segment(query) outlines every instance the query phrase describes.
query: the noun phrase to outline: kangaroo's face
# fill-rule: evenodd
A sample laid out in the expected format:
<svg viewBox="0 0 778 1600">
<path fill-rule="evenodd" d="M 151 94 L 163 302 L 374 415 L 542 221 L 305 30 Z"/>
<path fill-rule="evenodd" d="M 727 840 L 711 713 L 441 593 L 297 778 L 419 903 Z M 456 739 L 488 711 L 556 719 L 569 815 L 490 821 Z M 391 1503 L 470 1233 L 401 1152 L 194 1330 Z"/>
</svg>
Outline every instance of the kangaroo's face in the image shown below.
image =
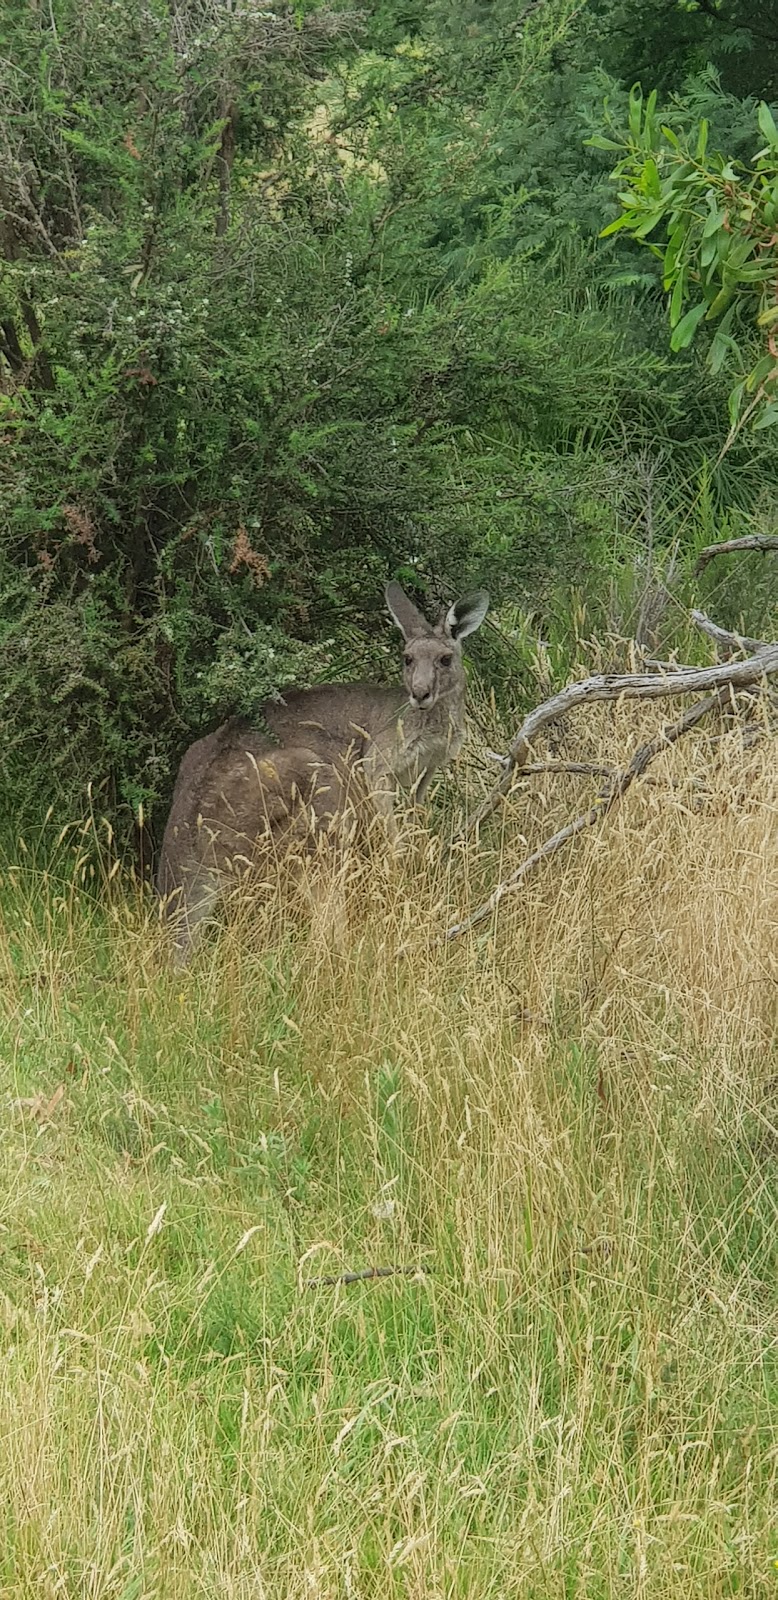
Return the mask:
<svg viewBox="0 0 778 1600">
<path fill-rule="evenodd" d="M 481 590 L 456 602 L 437 626 L 430 625 L 404 593 L 399 584 L 393 583 L 387 587 L 386 596 L 391 614 L 404 637 L 403 680 L 412 709 L 429 710 L 442 699 L 463 690 L 465 681 L 462 659 L 462 640 L 479 626 L 488 611 L 489 597 Z"/>
<path fill-rule="evenodd" d="M 461 646 L 444 633 L 437 631 L 406 639 L 403 660 L 403 679 L 412 709 L 429 709 L 443 696 L 461 688 L 465 679 L 461 656 Z"/>
</svg>

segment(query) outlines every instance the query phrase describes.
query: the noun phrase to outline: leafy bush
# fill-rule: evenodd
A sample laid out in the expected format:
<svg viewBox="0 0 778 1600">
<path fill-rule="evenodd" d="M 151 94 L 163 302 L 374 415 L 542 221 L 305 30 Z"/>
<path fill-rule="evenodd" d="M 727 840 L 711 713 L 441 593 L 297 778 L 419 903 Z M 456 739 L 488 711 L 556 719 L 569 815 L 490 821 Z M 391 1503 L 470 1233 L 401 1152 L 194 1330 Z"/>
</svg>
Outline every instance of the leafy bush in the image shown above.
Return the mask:
<svg viewBox="0 0 778 1600">
<path fill-rule="evenodd" d="M 132 7 L 58 0 L 41 12 L 13 0 L 1 18 L 0 528 L 0 776 L 10 812 L 79 809 L 91 780 L 120 834 L 138 807 L 162 819 L 178 755 L 195 734 L 235 710 L 248 713 L 284 683 L 392 669 L 395 649 L 382 619 L 381 586 L 395 572 L 433 602 L 472 580 L 539 614 L 559 606 L 560 584 L 605 588 L 628 519 L 630 459 L 649 449 L 663 456 L 673 506 L 693 503 L 698 475 L 722 442 L 718 380 L 701 382 L 698 358 L 667 355 L 659 283 L 633 244 L 595 245 L 607 194 L 607 163 L 582 144 L 597 118 L 603 83 L 591 32 L 570 0 L 552 0 L 517 24 L 512 6 L 382 5 L 371 18 L 317 3 L 233 10 L 214 0 Z M 708 485 L 714 499 L 750 506 L 769 478 L 761 454 L 733 452 Z M 513 657 L 491 649 L 490 672 L 510 678 Z"/>
</svg>

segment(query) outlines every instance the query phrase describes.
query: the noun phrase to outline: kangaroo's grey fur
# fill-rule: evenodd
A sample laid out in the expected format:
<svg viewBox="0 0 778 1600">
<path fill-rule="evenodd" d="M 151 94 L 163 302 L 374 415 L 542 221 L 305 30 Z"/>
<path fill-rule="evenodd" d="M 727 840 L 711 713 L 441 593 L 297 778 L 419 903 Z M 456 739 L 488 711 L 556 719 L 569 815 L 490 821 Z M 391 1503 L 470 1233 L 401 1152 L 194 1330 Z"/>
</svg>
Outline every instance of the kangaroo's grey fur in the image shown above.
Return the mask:
<svg viewBox="0 0 778 1600">
<path fill-rule="evenodd" d="M 176 957 L 180 965 L 187 961 L 197 930 L 237 871 L 254 865 L 262 840 L 277 850 L 309 830 L 320 836 L 338 830 L 353 775 L 359 772 L 391 841 L 396 838 L 394 803 L 398 789 L 410 791 L 416 801 L 423 799 L 434 774 L 458 754 L 465 735 L 465 681 L 461 642 L 481 624 L 488 610 L 489 598 L 482 590 L 458 600 L 433 627 L 394 581 L 386 589 L 387 604 L 405 642 L 402 687 L 386 687 L 365 683 L 337 684 L 287 692 L 281 700 L 266 702 L 261 711 L 273 740 L 234 721 L 192 744 L 181 761 L 163 841 L 157 886 L 176 929 Z"/>
</svg>

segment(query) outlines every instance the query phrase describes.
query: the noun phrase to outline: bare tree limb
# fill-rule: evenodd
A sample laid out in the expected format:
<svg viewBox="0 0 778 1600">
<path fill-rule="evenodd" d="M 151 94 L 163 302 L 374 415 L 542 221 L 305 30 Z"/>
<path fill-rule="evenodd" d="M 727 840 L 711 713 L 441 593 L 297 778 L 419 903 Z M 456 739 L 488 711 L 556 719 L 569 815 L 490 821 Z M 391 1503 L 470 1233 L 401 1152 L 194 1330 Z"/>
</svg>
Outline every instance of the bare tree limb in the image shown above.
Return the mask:
<svg viewBox="0 0 778 1600">
<path fill-rule="evenodd" d="M 691 610 L 691 619 L 697 628 L 714 641 L 721 651 L 731 655 L 736 650 L 754 655 L 768 651 L 773 647 L 766 641 L 762 641 L 730 632 L 713 623 L 701 610 Z"/>
<path fill-rule="evenodd" d="M 729 698 L 731 686 L 726 684 L 711 695 L 699 701 L 673 724 L 664 728 L 650 741 L 640 747 L 627 767 L 615 777 L 607 793 L 589 809 L 548 839 L 494 890 L 492 894 L 468 917 L 448 928 L 445 937 L 449 941 L 460 936 L 486 919 L 497 907 L 506 894 L 516 889 L 540 863 L 553 855 L 565 844 L 587 828 L 604 820 L 636 779 L 640 777 L 655 758 L 699 723 L 703 718 Z M 778 671 L 778 650 L 777 648 L 774 669 Z"/>
<path fill-rule="evenodd" d="M 597 675 L 571 684 L 535 709 L 526 717 L 510 747 L 502 776 L 469 823 L 467 833 L 472 834 L 484 819 L 493 812 L 510 789 L 516 771 L 521 769 L 529 758 L 532 741 L 546 728 L 581 705 L 589 702 L 661 698 L 721 689 L 737 690 L 751 687 L 762 678 L 778 671 L 778 644 L 773 644 L 744 661 L 668 674 Z"/>
<path fill-rule="evenodd" d="M 306 1289 L 343 1284 L 349 1285 L 356 1282 L 387 1278 L 395 1275 L 412 1276 L 430 1271 L 429 1267 L 420 1265 L 414 1266 L 390 1265 L 381 1267 L 369 1267 L 365 1269 L 316 1277 L 307 1280 L 305 1285 Z"/>
<path fill-rule="evenodd" d="M 694 570 L 695 575 L 699 575 L 712 559 L 720 555 L 744 551 L 759 551 L 763 553 L 770 551 L 778 551 L 778 536 L 755 534 L 717 543 L 703 548 L 698 557 Z"/>
</svg>

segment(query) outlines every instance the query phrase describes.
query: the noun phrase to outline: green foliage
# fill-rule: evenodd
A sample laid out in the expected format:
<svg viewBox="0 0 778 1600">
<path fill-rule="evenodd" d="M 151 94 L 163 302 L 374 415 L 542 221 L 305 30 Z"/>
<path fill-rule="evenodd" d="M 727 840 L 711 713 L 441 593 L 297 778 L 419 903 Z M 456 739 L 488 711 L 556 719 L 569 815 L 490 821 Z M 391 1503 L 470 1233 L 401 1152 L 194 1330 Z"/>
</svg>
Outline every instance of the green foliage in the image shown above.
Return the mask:
<svg viewBox="0 0 778 1600">
<path fill-rule="evenodd" d="M 654 83 L 666 94 L 683 90 L 689 82 L 712 69 L 726 94 L 746 101 L 750 96 L 774 98 L 778 92 L 775 51 L 778 34 L 778 5 L 775 0 L 643 0 L 638 9 L 630 0 L 590 0 L 584 11 L 584 23 L 595 40 L 600 61 L 611 76 L 629 85 L 637 80 Z"/>
<path fill-rule="evenodd" d="M 616 79 L 620 8 L 552 0 L 519 16 L 508 0 L 384 0 L 369 16 L 319 3 L 235 11 L 218 0 L 128 9 L 111 0 L 86 8 L 61 0 L 40 11 L 14 0 L 0 18 L 0 533 L 0 785 L 14 811 L 79 813 L 90 781 L 121 834 L 139 807 L 163 820 L 177 758 L 192 736 L 290 682 L 391 671 L 394 647 L 380 609 L 382 582 L 395 571 L 433 603 L 472 581 L 543 621 L 569 609 L 568 586 L 604 595 L 620 552 L 631 458 L 652 449 L 663 459 L 675 516 L 688 512 L 700 470 L 721 452 L 725 371 L 702 380 L 700 358 L 667 354 L 653 265 L 624 230 L 596 245 L 609 200 L 608 163 L 583 141 L 597 129 L 603 91 L 626 116 L 627 87 Z M 752 511 L 775 473 L 766 445 L 731 451 L 710 488 L 717 506 Z M 689 100 L 729 148 L 741 150 L 744 106 L 698 74 Z M 499 695 L 514 700 L 515 654 L 479 640 Z"/>
<path fill-rule="evenodd" d="M 757 430 L 778 423 L 778 405 L 775 401 L 778 364 L 773 332 L 778 321 L 778 234 L 778 127 L 765 101 L 758 108 L 759 130 L 765 143 L 748 166 L 708 150 L 709 123 L 703 118 L 693 138 L 658 119 L 656 90 L 644 101 L 639 87 L 629 95 L 629 134 L 623 145 L 598 135 L 589 143 L 608 150 L 625 150 L 612 175 L 620 187 L 621 214 L 602 231 L 605 237 L 622 230 L 648 247 L 662 262 L 663 287 L 668 294 L 672 351 L 687 349 L 703 321 L 718 323 L 706 356 L 711 370 L 733 369 L 738 379 L 728 398 L 731 430 L 749 419 Z M 657 229 L 666 237 L 662 248 L 656 242 Z"/>
</svg>

